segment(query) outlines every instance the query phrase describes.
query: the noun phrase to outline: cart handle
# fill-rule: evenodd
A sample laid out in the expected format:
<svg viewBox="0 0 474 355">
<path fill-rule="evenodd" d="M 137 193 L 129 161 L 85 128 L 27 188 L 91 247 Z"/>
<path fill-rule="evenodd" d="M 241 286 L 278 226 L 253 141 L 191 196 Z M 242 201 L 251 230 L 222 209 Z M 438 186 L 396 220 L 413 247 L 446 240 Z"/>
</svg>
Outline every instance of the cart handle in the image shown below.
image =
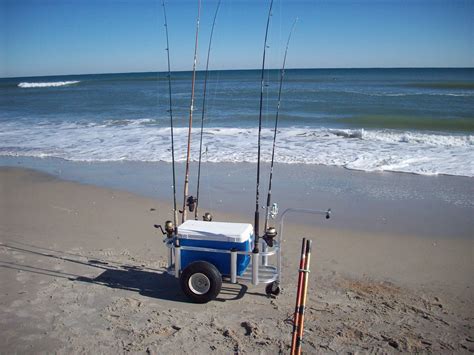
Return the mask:
<svg viewBox="0 0 474 355">
<path fill-rule="evenodd" d="M 283 236 L 284 220 L 287 214 L 292 213 L 302 213 L 319 215 L 323 215 L 328 219 L 329 219 L 332 213 L 332 212 L 330 208 L 324 211 L 322 210 L 303 209 L 299 208 L 287 208 L 282 214 L 280 218 L 279 229 L 280 238 L 282 239 Z"/>
<path fill-rule="evenodd" d="M 283 240 L 283 236 L 284 222 L 286 215 L 292 213 L 302 213 L 318 215 L 323 215 L 326 219 L 330 218 L 332 212 L 330 208 L 324 211 L 322 210 L 303 209 L 299 208 L 287 208 L 281 215 L 280 219 L 279 228 L 279 237 L 280 241 L 279 252 L 277 260 L 278 278 L 278 282 L 281 282 L 281 275 L 282 265 L 281 256 Z"/>
</svg>

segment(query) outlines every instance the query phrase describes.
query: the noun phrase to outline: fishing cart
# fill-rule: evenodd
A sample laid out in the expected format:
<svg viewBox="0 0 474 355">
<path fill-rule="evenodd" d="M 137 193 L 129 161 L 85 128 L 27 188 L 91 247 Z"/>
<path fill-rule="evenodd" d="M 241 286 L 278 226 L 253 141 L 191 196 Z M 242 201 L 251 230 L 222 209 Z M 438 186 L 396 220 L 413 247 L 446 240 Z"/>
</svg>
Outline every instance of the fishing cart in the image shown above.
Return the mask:
<svg viewBox="0 0 474 355">
<path fill-rule="evenodd" d="M 276 296 L 280 293 L 281 271 L 281 248 L 283 237 L 284 217 L 291 212 L 317 214 L 330 218 L 331 210 L 323 211 L 300 209 L 286 209 L 280 218 L 278 234 L 275 228 L 269 227 L 264 236 L 260 239 L 256 248 L 252 224 L 242 223 L 216 222 L 209 220 L 209 213 L 205 214 L 203 221 L 193 220 L 187 220 L 179 226 L 177 235 L 171 221 L 166 221 L 163 233 L 165 235 L 164 242 L 168 248 L 167 272 L 179 279 L 181 288 L 188 298 L 197 303 L 205 303 L 216 298 L 220 291 L 223 280 L 234 284 L 242 282 L 249 282 L 253 285 L 266 284 L 266 294 Z M 274 219 L 278 212 L 277 205 L 273 204 L 271 215 Z"/>
<path fill-rule="evenodd" d="M 283 235 L 283 222 L 285 214 L 289 212 L 297 212 L 321 214 L 329 218 L 330 211 L 295 210 L 291 209 L 285 211 L 280 220 L 280 230 L 278 234 L 275 227 L 269 226 L 269 218 L 274 219 L 279 211 L 276 204 L 271 205 L 272 182 L 279 113 L 287 52 L 291 36 L 296 23 L 294 22 L 288 37 L 280 77 L 274 129 L 265 219 L 262 236 L 259 232 L 260 214 L 261 203 L 259 199 L 263 95 L 265 84 L 265 60 L 269 25 L 273 3 L 271 0 L 268 13 L 263 50 L 260 90 L 260 100 L 258 120 L 258 141 L 255 220 L 253 225 L 244 223 L 213 222 L 211 214 L 205 213 L 202 221 L 198 220 L 199 192 L 203 139 L 209 59 L 213 32 L 220 4 L 219 0 L 215 12 L 210 34 L 203 90 L 196 197 L 189 195 L 189 182 L 191 153 L 191 136 L 194 107 L 197 53 L 201 2 L 198 0 L 198 10 L 196 22 L 196 31 L 188 131 L 187 150 L 185 169 L 183 209 L 178 210 L 176 194 L 175 159 L 171 69 L 170 62 L 170 51 L 165 3 L 162 1 L 166 39 L 166 45 L 168 68 L 168 80 L 171 156 L 173 180 L 173 208 L 174 220 L 165 222 L 164 228 L 158 225 L 154 225 L 161 229 L 165 237 L 164 241 L 169 249 L 167 271 L 177 277 L 185 294 L 195 302 L 204 303 L 216 298 L 220 291 L 223 279 L 229 279 L 231 283 L 250 282 L 254 285 L 266 284 L 266 293 L 276 295 L 280 293 L 281 271 L 281 247 Z M 186 219 L 188 207 L 190 213 L 194 212 L 194 219 Z M 181 213 L 181 224 L 178 226 L 178 213 Z"/>
</svg>

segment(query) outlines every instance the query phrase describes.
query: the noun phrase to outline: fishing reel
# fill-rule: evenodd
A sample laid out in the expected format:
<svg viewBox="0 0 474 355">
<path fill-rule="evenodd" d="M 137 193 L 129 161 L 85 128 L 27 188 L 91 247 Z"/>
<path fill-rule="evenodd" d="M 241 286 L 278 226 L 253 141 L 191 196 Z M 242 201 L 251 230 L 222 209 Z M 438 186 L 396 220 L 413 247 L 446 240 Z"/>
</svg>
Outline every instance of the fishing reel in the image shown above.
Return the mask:
<svg viewBox="0 0 474 355">
<path fill-rule="evenodd" d="M 190 212 L 194 212 L 195 206 L 197 202 L 197 198 L 193 197 L 194 196 L 189 196 L 186 201 L 186 205 L 189 209 Z"/>
<path fill-rule="evenodd" d="M 277 236 L 277 232 L 275 227 L 268 227 L 265 233 L 262 237 L 269 247 L 273 247 L 274 238 Z"/>
<path fill-rule="evenodd" d="M 169 221 L 166 221 L 164 225 L 164 230 L 161 225 L 159 225 L 155 224 L 154 227 L 161 230 L 162 234 L 167 236 L 167 238 L 171 238 L 170 239 L 174 237 L 175 228 L 173 222 L 168 220 Z"/>
<path fill-rule="evenodd" d="M 203 221 L 208 221 L 208 222 L 212 221 L 213 217 L 211 214 L 212 213 L 207 212 L 203 215 L 202 219 L 203 217 Z"/>
</svg>

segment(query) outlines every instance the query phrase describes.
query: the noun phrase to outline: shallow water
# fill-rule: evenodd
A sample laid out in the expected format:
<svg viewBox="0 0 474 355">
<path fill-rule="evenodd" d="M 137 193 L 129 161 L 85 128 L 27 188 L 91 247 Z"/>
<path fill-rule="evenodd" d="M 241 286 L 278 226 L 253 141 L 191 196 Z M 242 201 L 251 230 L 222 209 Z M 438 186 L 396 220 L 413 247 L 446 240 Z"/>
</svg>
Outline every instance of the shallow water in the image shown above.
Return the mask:
<svg viewBox="0 0 474 355">
<path fill-rule="evenodd" d="M 290 216 L 289 222 L 321 227 L 334 228 L 373 234 L 414 235 L 429 238 L 473 238 L 474 185 L 470 177 L 442 176 L 423 176 L 412 174 L 382 172 L 371 173 L 318 165 L 292 164 L 277 164 L 274 171 L 271 202 L 277 202 L 281 213 L 288 208 L 301 208 L 321 210 L 332 209 L 332 218 L 327 220 L 321 216 Z M 33 168 L 69 180 L 128 191 L 169 203 L 171 212 L 172 200 L 171 164 L 160 162 L 76 162 L 48 158 L 0 157 L 0 166 L 12 166 Z M 253 223 L 255 204 L 255 187 L 256 163 L 205 163 L 202 168 L 199 217 L 207 210 L 216 215 L 231 213 L 241 217 L 243 222 Z M 266 205 L 269 165 L 263 163 L 260 190 L 260 206 Z M 177 208 L 181 210 L 184 178 L 184 164 L 177 164 Z M 191 164 L 191 170 L 189 193 L 196 196 L 196 182 L 197 164 Z M 262 208 L 260 214 L 262 222 L 266 211 Z"/>
</svg>

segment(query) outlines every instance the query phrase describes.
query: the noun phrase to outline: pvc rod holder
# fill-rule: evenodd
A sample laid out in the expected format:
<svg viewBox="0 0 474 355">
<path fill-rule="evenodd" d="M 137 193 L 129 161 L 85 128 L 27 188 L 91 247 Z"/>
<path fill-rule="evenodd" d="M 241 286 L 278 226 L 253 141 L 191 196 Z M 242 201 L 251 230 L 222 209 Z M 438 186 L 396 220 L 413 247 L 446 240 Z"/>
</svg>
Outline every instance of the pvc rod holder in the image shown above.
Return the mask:
<svg viewBox="0 0 474 355">
<path fill-rule="evenodd" d="M 180 274 L 181 264 L 181 253 L 180 246 L 175 246 L 175 277 L 178 278 L 179 278 Z"/>
<path fill-rule="evenodd" d="M 260 255 L 257 251 L 257 253 L 252 253 L 251 259 L 252 263 L 252 283 L 254 286 L 258 285 L 259 281 L 258 273 L 259 265 L 259 261 Z"/>
<path fill-rule="evenodd" d="M 236 282 L 237 284 L 237 253 L 235 249 L 232 249 L 230 255 L 230 271 L 231 283 L 235 284 Z"/>
<path fill-rule="evenodd" d="M 267 252 L 268 248 L 267 243 L 263 240 L 262 239 L 261 248 L 262 252 L 265 253 Z M 263 266 L 267 266 L 268 264 L 268 256 L 266 255 L 262 255 L 261 261 L 262 259 L 262 264 Z"/>
<path fill-rule="evenodd" d="M 281 282 L 281 278 L 282 260 L 280 246 L 281 248 L 281 241 L 278 246 L 279 253 L 278 251 L 277 256 L 277 280 L 280 284 Z"/>
<path fill-rule="evenodd" d="M 168 268 L 170 268 L 172 266 L 173 262 L 173 248 L 171 247 L 169 247 L 168 252 Z"/>
</svg>

